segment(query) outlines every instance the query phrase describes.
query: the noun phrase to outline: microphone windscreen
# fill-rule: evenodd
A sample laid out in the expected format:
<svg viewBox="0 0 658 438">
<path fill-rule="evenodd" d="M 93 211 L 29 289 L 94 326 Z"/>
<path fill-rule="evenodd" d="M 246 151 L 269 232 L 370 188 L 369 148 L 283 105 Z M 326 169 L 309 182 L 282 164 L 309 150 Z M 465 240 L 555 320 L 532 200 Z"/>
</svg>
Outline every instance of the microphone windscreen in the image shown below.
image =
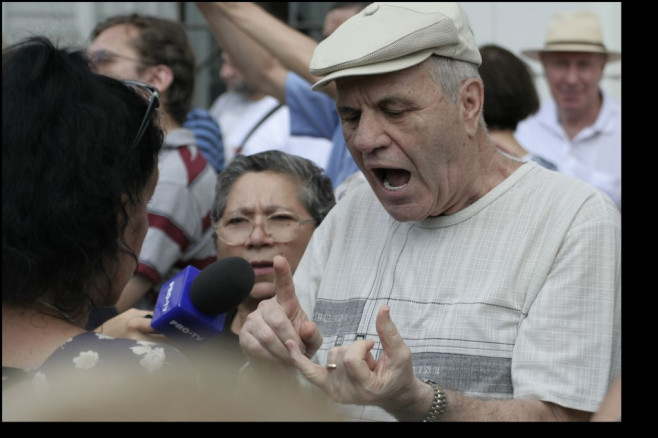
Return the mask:
<svg viewBox="0 0 658 438">
<path fill-rule="evenodd" d="M 255 281 L 255 276 L 252 266 L 245 259 L 238 257 L 228 257 L 214 262 L 202 270 L 192 283 L 190 287 L 190 299 L 195 308 L 200 312 L 212 316 L 224 313 L 234 308 L 244 300 L 250 293 Z"/>
</svg>

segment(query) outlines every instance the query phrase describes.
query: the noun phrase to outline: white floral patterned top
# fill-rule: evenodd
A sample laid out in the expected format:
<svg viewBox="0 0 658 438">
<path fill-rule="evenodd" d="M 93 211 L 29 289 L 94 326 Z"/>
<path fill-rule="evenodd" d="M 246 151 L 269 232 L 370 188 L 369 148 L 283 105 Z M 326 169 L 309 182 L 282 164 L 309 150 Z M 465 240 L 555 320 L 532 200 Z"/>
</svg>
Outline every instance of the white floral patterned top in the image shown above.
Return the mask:
<svg viewBox="0 0 658 438">
<path fill-rule="evenodd" d="M 34 387 L 47 388 L 60 373 L 66 373 L 67 379 L 80 377 L 84 379 L 101 379 L 105 382 L 120 382 L 128 372 L 132 377 L 142 375 L 146 378 L 168 372 L 190 372 L 193 368 L 189 359 L 176 348 L 167 344 L 116 338 L 94 332 L 86 332 L 69 339 L 64 343 L 36 370 L 20 370 L 3 367 L 3 389 L 20 380 L 31 379 Z"/>
</svg>

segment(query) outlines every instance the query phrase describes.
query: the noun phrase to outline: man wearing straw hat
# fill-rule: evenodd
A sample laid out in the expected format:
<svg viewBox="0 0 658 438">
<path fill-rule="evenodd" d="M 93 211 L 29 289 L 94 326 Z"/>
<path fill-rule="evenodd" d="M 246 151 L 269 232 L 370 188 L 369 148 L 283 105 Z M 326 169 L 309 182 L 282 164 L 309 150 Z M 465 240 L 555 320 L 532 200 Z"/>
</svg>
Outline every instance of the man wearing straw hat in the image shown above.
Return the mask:
<svg viewBox="0 0 658 438">
<path fill-rule="evenodd" d="M 341 25 L 315 48 L 309 71 L 321 79 L 312 86 L 315 91 L 331 83 L 336 85 L 336 104 L 347 146 L 368 183 L 352 188 L 317 228 L 293 276 L 286 259 L 278 256 L 273 259 L 276 296 L 264 301 L 248 316 L 240 333 L 240 344 L 250 363 L 244 373 L 270 368 L 277 362 L 320 388 L 346 408 L 349 419 L 367 421 L 496 421 L 587 420 L 596 411 L 621 367 L 620 212 L 608 196 L 583 181 L 545 168 L 532 161 L 521 162 L 499 152 L 488 135 L 483 117 L 484 85 L 477 70 L 482 58 L 464 12 L 457 3 L 373 3 Z"/>
<path fill-rule="evenodd" d="M 538 112 L 519 124 L 516 133 L 517 140 L 530 151 L 557 165 L 559 171 L 582 179 L 608 194 L 621 210 L 621 104 L 603 91 L 599 84 L 606 64 L 621 60 L 621 54 L 607 49 L 603 42 L 600 20 L 593 12 L 585 10 L 574 10 L 555 14 L 549 24 L 544 47 L 540 49 L 521 51 L 525 56 L 541 62 L 553 99 L 543 103 Z"/>
</svg>

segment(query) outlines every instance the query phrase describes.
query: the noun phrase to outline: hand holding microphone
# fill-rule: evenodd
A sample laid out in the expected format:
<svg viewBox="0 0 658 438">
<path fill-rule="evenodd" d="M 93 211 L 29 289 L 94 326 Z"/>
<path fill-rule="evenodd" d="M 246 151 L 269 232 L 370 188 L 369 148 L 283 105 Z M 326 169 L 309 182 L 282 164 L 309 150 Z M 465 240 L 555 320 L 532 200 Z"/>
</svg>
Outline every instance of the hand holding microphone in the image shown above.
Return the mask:
<svg viewBox="0 0 658 438">
<path fill-rule="evenodd" d="M 188 342 L 203 342 L 222 332 L 226 315 L 225 313 L 240 304 L 249 294 L 254 284 L 255 278 L 253 268 L 245 259 L 238 257 L 229 257 L 216 261 L 201 271 L 192 266 L 187 267 L 162 285 L 154 311 L 151 326 L 168 337 L 176 340 Z"/>
<path fill-rule="evenodd" d="M 131 308 L 104 322 L 94 330 L 95 332 L 117 338 L 122 338 L 154 342 L 167 342 L 167 340 L 162 334 L 158 333 L 151 327 L 149 318 L 152 317 L 152 312 L 135 308 Z"/>
</svg>

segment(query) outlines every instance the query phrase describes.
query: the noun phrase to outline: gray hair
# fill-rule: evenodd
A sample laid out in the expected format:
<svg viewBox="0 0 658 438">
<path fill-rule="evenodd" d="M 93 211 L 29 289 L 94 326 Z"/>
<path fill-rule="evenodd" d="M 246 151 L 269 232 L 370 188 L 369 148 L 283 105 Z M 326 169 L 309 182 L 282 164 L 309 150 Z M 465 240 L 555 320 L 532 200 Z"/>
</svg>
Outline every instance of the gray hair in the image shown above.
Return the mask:
<svg viewBox="0 0 658 438">
<path fill-rule="evenodd" d="M 483 82 L 477 66 L 469 62 L 461 61 L 441 56 L 433 55 L 428 60 L 431 72 L 436 82 L 442 90 L 444 95 L 452 104 L 456 104 L 459 90 L 462 84 L 465 80 L 473 78 L 477 79 L 481 82 Z M 487 128 L 484 119 L 484 110 L 480 115 L 480 124 L 483 128 Z"/>
<path fill-rule="evenodd" d="M 331 179 L 312 161 L 300 156 L 289 154 L 279 150 L 270 150 L 251 155 L 238 155 L 230 163 L 218 176 L 216 184 L 215 197 L 212 210 L 212 218 L 214 223 L 223 216 L 230 191 L 235 182 L 243 175 L 249 172 L 263 172 L 267 171 L 274 172 L 291 177 L 298 185 L 298 199 L 316 222 L 318 226 L 336 203 Z"/>
</svg>

